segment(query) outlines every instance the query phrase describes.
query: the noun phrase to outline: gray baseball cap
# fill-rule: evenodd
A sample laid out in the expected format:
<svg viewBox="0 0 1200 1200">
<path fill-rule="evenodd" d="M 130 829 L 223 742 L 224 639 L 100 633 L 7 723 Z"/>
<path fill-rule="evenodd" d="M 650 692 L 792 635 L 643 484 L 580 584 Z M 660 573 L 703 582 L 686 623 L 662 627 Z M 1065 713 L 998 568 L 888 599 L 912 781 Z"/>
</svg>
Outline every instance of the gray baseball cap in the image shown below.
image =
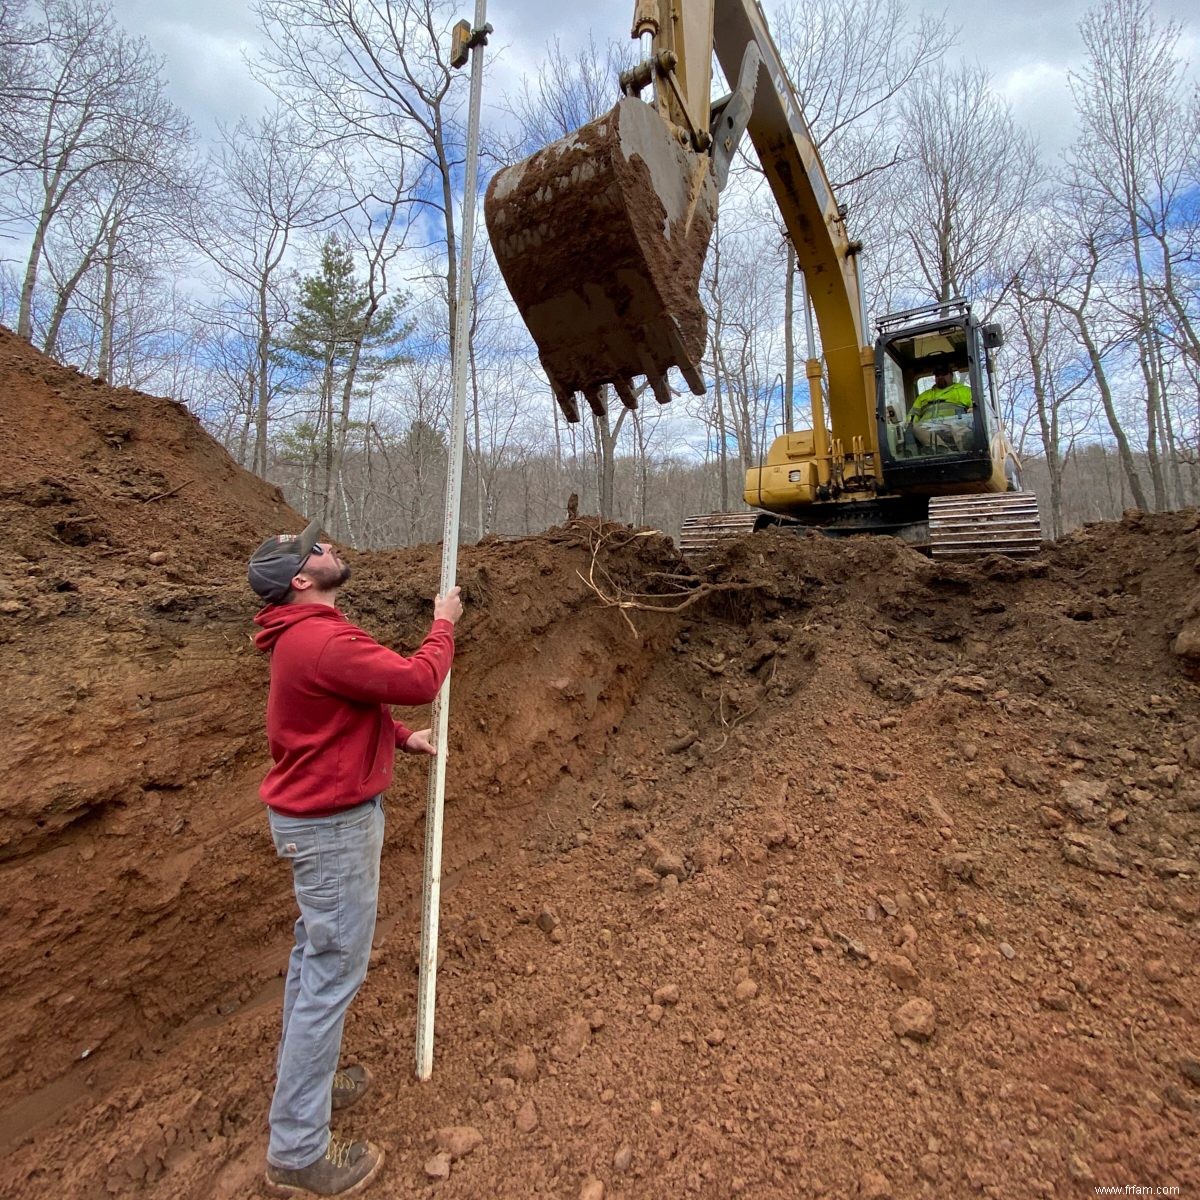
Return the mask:
<svg viewBox="0 0 1200 1200">
<path fill-rule="evenodd" d="M 293 577 L 300 571 L 319 539 L 320 522 L 313 519 L 299 535 L 279 534 L 266 539 L 254 552 L 249 560 L 248 575 L 250 586 L 261 597 L 271 603 L 279 603 L 287 598 Z"/>
</svg>

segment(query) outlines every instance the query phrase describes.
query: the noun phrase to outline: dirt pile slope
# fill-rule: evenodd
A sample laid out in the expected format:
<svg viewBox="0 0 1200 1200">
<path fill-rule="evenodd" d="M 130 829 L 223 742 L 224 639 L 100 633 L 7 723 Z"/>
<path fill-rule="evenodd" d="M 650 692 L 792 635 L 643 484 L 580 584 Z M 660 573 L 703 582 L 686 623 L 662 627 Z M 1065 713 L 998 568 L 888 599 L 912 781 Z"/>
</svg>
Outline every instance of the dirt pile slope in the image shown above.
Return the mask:
<svg viewBox="0 0 1200 1200">
<path fill-rule="evenodd" d="M 426 1195 L 439 1128 L 471 1125 L 483 1139 L 435 1188 L 447 1197 L 604 1196 L 1086 1196 L 1098 1184 L 1199 1185 L 1200 1045 L 1196 1032 L 1200 854 L 1200 701 L 1178 636 L 1196 592 L 1200 521 L 1189 512 L 1084 529 L 1033 563 L 938 567 L 893 542 L 747 538 L 694 580 L 665 539 L 578 522 L 540 537 L 464 548 L 460 575 L 469 599 L 455 675 L 437 1063 L 431 1084 L 411 1076 L 424 765 L 403 760 L 390 796 L 377 960 L 347 1028 L 347 1051 L 373 1064 L 378 1087 L 338 1128 L 381 1139 L 391 1152 L 380 1195 Z M 235 490 L 199 487 L 211 446 L 199 431 L 175 463 L 157 459 L 163 492 L 192 477 L 153 530 L 127 533 L 130 501 L 89 494 L 89 512 L 111 503 L 107 537 L 69 548 L 18 491 L 11 496 L 26 557 L 6 559 L 0 658 L 9 686 L 0 704 L 19 749 L 0 796 L 6 985 L 0 1001 L 0 1050 L 6 1070 L 0 1196 L 242 1197 L 258 1194 L 283 957 L 290 931 L 290 882 L 271 853 L 255 791 L 265 761 L 260 719 L 267 671 L 247 641 L 253 607 L 236 561 L 203 581 L 154 573 L 146 558 Z M 346 609 L 400 648 L 421 637 L 437 580 L 435 548 L 358 557 Z M 108 457 L 84 432 L 29 473 L 71 485 Z M 245 545 L 288 517 L 264 486 L 235 474 Z M 191 419 L 160 401 L 120 394 L 149 423 Z M 79 429 L 97 427 L 91 403 L 79 400 Z M 134 421 L 126 448 L 155 445 Z"/>
</svg>

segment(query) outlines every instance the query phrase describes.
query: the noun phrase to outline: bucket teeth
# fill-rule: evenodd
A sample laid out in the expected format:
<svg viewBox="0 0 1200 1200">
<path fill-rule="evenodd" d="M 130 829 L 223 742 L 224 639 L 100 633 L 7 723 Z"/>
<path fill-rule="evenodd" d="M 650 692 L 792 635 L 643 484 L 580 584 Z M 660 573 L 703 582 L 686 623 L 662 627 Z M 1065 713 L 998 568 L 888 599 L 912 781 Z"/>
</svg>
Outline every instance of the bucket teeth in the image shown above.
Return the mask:
<svg viewBox="0 0 1200 1200">
<path fill-rule="evenodd" d="M 702 396 L 706 390 L 705 385 L 696 365 L 690 357 L 685 346 L 676 319 L 669 319 L 666 324 L 667 337 L 676 363 L 693 394 Z"/>
<path fill-rule="evenodd" d="M 613 385 L 623 405 L 630 410 L 637 410 L 637 397 L 632 386 L 632 379 L 619 377 L 613 380 Z"/>
<path fill-rule="evenodd" d="M 654 393 L 656 401 L 661 405 L 665 405 L 669 403 L 672 398 L 672 393 L 664 375 L 651 375 L 649 378 L 649 383 Z"/>
<path fill-rule="evenodd" d="M 575 423 L 579 421 L 579 410 L 573 393 L 556 391 L 556 399 L 564 415 L 568 422 Z"/>
<path fill-rule="evenodd" d="M 573 389 L 569 388 L 556 376 L 545 361 L 544 357 L 539 357 L 557 401 L 564 415 L 568 422 L 575 423 L 579 421 L 579 411 Z"/>
<path fill-rule="evenodd" d="M 606 395 L 604 387 L 600 385 L 593 385 L 585 389 L 584 394 L 591 411 L 597 416 L 601 417 L 606 415 L 607 411 Z"/>
</svg>

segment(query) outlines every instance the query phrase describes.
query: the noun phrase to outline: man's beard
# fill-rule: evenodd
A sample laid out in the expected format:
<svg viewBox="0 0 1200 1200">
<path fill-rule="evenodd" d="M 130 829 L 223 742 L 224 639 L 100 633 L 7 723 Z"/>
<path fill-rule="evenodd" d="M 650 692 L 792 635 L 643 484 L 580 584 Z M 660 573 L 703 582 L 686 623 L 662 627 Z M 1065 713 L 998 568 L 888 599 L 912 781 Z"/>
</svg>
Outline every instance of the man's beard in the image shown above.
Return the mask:
<svg viewBox="0 0 1200 1200">
<path fill-rule="evenodd" d="M 351 575 L 351 569 L 349 565 L 343 562 L 337 568 L 331 563 L 323 564 L 319 575 L 313 575 L 314 583 L 323 591 L 332 592 L 337 590 L 348 581 Z"/>
</svg>

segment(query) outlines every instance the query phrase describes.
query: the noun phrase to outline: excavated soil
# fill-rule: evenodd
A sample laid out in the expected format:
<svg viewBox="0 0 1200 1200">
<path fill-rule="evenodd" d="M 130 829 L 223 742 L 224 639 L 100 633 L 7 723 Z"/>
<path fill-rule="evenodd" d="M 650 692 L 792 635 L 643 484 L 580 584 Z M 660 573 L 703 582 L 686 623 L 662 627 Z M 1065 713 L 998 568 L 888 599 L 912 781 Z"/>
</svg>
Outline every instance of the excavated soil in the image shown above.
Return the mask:
<svg viewBox="0 0 1200 1200">
<path fill-rule="evenodd" d="M 413 1054 L 425 763 L 404 758 L 389 796 L 380 921 L 372 970 L 347 1022 L 346 1054 L 372 1065 L 373 1092 L 335 1126 L 384 1144 L 389 1160 L 371 1195 L 447 1197 L 1084 1197 L 1101 1185 L 1200 1187 L 1200 955 L 1200 754 L 1198 514 L 1183 512 L 1086 527 L 1027 564 L 935 565 L 895 542 L 759 536 L 736 543 L 693 580 L 667 538 L 581 519 L 537 537 L 463 547 L 460 574 L 468 603 L 454 675 L 436 1060 L 432 1081 L 415 1081 Z M 237 469 L 179 405 L 97 384 L 45 361 L 4 332 L 0 360 L 8 465 L 1 491 L 0 656 L 8 763 L 0 798 L 4 987 L 0 997 L 0 1197 L 198 1199 L 258 1196 L 291 900 L 288 872 L 274 857 L 255 790 L 264 768 L 265 661 L 253 650 L 244 557 L 264 534 L 300 525 L 273 488 Z M 438 580 L 436 547 L 355 555 L 346 611 L 400 649 L 420 640 Z"/>
</svg>

